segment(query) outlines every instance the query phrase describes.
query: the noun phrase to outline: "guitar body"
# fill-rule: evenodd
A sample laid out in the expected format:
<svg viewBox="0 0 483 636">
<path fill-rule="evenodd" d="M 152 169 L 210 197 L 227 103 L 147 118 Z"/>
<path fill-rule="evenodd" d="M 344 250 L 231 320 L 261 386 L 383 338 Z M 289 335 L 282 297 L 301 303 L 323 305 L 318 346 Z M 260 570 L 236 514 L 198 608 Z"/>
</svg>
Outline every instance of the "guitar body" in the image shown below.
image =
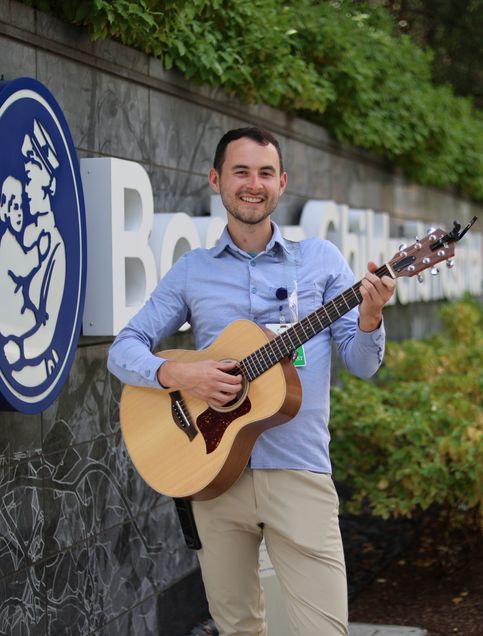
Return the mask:
<svg viewBox="0 0 483 636">
<path fill-rule="evenodd" d="M 299 410 L 302 394 L 299 376 L 289 359 L 283 359 L 247 385 L 248 393 L 230 412 L 220 412 L 209 407 L 206 403 L 183 392 L 125 385 L 122 395 L 120 410 L 122 434 L 132 461 L 143 479 L 156 491 L 172 497 L 199 500 L 211 499 L 223 493 L 236 481 L 247 464 L 257 437 L 269 428 L 289 421 Z M 239 320 L 230 324 L 208 348 L 199 351 L 171 350 L 160 352 L 159 356 L 171 360 L 191 362 L 209 359 L 221 360 L 226 359 L 239 361 L 274 337 L 273 333 L 247 320 Z M 190 414 L 192 435 L 188 435 L 172 413 L 175 394 L 182 403 L 183 411 Z"/>
</svg>

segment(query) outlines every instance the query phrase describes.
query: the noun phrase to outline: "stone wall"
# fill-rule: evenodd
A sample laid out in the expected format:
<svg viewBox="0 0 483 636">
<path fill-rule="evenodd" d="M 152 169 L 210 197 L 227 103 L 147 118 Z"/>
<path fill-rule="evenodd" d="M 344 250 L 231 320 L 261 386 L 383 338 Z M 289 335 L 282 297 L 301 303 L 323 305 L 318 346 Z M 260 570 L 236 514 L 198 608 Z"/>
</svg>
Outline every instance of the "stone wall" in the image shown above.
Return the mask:
<svg viewBox="0 0 483 636">
<path fill-rule="evenodd" d="M 109 375 L 104 364 L 110 339 L 81 337 L 70 377 L 58 400 L 44 413 L 34 416 L 0 412 L 0 634 L 95 634 L 184 636 L 207 612 L 195 554 L 185 547 L 172 501 L 149 490 L 134 470 L 121 440 L 118 418 L 120 384 Z M 265 107 L 250 107 L 226 96 L 221 90 L 195 86 L 173 73 L 166 73 L 158 61 L 113 42 L 90 42 L 85 32 L 13 1 L 0 0 L 0 76 L 7 80 L 27 75 L 45 84 L 56 97 L 68 121 L 79 157 L 113 156 L 141 162 L 148 172 L 153 186 L 156 212 L 208 213 L 210 191 L 206 179 L 216 141 L 227 128 L 255 123 L 272 129 L 281 140 L 290 180 L 276 219 L 283 224 L 297 224 L 303 203 L 310 198 L 330 199 L 356 207 L 389 212 L 393 223 L 410 218 L 449 224 L 453 218 L 467 219 L 477 212 L 477 206 L 445 192 L 409 184 L 380 160 L 356 149 L 337 145 L 323 129 Z M 389 329 L 396 337 L 426 332 L 436 314 L 437 303 L 430 303 L 401 329 L 401 321 L 388 318 Z M 174 336 L 171 346 L 184 346 L 183 337 Z"/>
</svg>

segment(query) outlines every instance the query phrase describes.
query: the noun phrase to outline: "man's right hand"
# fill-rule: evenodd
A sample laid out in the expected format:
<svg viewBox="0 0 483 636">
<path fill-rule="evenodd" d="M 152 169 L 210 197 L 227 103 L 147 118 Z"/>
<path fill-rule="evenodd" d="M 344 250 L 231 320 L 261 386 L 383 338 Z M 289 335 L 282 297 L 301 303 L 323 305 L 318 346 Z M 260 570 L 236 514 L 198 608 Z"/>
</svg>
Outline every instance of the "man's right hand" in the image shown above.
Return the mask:
<svg viewBox="0 0 483 636">
<path fill-rule="evenodd" d="M 215 406 L 221 407 L 233 400 L 242 388 L 242 377 L 240 373 L 233 375 L 227 373 L 236 367 L 236 362 L 224 362 L 212 360 L 208 360 L 193 362 L 180 362 L 168 360 L 161 365 L 157 373 L 158 381 L 162 387 L 181 389 L 185 390 L 193 396 Z"/>
</svg>

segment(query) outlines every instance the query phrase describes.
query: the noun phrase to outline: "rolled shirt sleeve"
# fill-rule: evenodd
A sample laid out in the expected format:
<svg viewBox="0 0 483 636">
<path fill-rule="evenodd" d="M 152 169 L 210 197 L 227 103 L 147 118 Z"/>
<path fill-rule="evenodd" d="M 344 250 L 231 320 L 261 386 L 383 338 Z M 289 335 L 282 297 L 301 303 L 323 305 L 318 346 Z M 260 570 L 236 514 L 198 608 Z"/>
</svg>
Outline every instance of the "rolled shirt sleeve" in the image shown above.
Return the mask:
<svg viewBox="0 0 483 636">
<path fill-rule="evenodd" d="M 140 310 L 119 333 L 110 347 L 107 364 L 109 371 L 115 375 L 124 383 L 133 385 L 162 388 L 157 379 L 157 371 L 165 359 L 155 356 L 153 352 L 162 340 L 178 330 L 186 321 L 189 313 L 184 296 L 186 273 L 186 258 L 182 256 L 158 284 L 151 296 Z"/>
</svg>

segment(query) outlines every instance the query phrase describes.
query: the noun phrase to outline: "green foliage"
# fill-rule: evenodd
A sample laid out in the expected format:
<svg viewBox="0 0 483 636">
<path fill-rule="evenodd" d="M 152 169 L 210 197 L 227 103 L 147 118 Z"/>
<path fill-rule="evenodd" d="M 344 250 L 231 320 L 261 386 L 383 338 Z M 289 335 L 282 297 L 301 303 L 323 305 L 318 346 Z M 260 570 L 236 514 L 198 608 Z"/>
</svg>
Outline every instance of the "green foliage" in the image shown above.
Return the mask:
<svg viewBox="0 0 483 636">
<path fill-rule="evenodd" d="M 341 141 L 356 145 L 387 158 L 405 170 L 410 178 L 426 184 L 455 187 L 468 197 L 483 200 L 483 117 L 468 99 L 456 98 L 448 86 L 435 87 L 432 83 L 432 55 L 419 48 L 406 36 L 396 36 L 391 15 L 382 8 L 367 8 L 363 2 L 303 0 L 287 0 L 282 4 L 276 0 L 115 0 L 23 0 L 31 5 L 88 28 L 94 39 L 111 37 L 161 59 L 167 69 L 176 66 L 186 77 L 201 83 L 222 87 L 230 94 L 252 103 L 264 103 L 324 125 Z"/>
<path fill-rule="evenodd" d="M 481 61 L 483 57 L 483 0 L 466 0 L 460 3 L 452 0 L 382 0 L 375 1 L 383 4 L 392 15 L 400 32 L 407 33 L 420 46 L 431 48 L 435 55 L 432 68 L 435 81 L 439 84 L 450 83 L 458 95 L 473 97 L 479 108 L 483 107 L 483 77 L 481 73 Z"/>
<path fill-rule="evenodd" d="M 466 298 L 460 302 L 446 304 L 442 310 L 444 331 L 425 340 L 388 343 L 384 365 L 375 382 L 362 381 L 346 373 L 342 373 L 342 386 L 333 387 L 331 421 L 332 438 L 331 451 L 336 477 L 349 485 L 353 494 L 348 508 L 356 512 L 366 500 L 376 514 L 386 518 L 391 515 L 409 517 L 436 504 L 453 524 L 478 517 L 482 520 L 483 506 L 483 307 L 473 300 Z"/>
</svg>

